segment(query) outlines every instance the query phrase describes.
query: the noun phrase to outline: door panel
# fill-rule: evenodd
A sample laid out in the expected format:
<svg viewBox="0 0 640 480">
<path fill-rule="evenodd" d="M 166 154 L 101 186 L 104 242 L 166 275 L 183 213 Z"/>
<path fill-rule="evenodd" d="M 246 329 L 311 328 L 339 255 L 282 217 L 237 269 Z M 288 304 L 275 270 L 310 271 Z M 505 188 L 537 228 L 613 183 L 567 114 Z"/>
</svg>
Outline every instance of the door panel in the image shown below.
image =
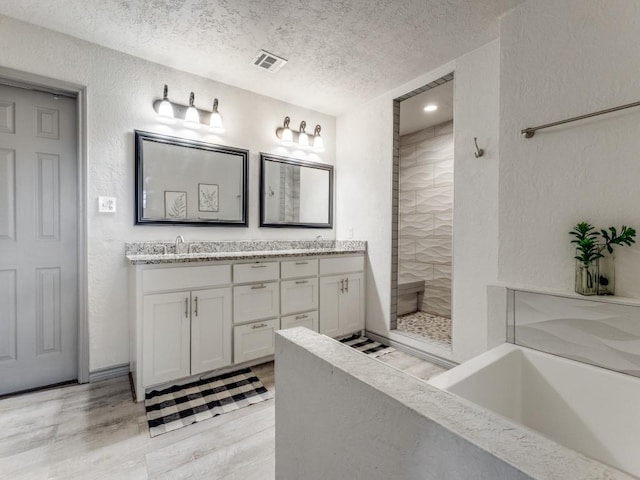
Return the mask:
<svg viewBox="0 0 640 480">
<path fill-rule="evenodd" d="M 231 304 L 231 288 L 219 288 L 192 292 L 191 335 L 191 374 L 196 374 L 230 365 L 232 361 L 231 348 L 231 328 L 232 323 Z"/>
<path fill-rule="evenodd" d="M 330 337 L 336 337 L 341 334 L 340 325 L 340 312 L 341 280 L 345 277 L 341 276 L 334 276 L 330 277 L 321 277 L 319 290 L 320 292 L 320 314 L 319 329 L 320 333 L 324 334 Z"/>
<path fill-rule="evenodd" d="M 341 298 L 341 334 L 344 335 L 364 329 L 364 291 L 363 280 L 364 276 L 361 274 L 351 274 L 345 277 L 345 291 Z"/>
<path fill-rule="evenodd" d="M 76 100 L 13 87 L 0 86 L 0 283 L 12 285 L 12 290 L 0 292 L 0 394 L 77 379 L 78 283 L 77 276 L 78 226 L 77 139 Z"/>
<path fill-rule="evenodd" d="M 142 340 L 143 350 L 143 382 L 145 387 L 188 376 L 190 372 L 190 320 L 189 316 L 190 306 L 190 292 L 178 292 L 176 293 L 145 295 L 143 301 L 143 317 Z"/>
</svg>

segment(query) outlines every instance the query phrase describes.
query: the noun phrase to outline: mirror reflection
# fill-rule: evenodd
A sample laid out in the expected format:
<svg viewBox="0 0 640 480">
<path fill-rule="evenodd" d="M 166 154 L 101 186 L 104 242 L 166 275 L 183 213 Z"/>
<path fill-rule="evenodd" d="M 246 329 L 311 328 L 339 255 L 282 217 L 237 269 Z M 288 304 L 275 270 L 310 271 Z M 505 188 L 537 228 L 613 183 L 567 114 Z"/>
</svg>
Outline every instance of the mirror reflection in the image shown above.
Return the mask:
<svg viewBox="0 0 640 480">
<path fill-rule="evenodd" d="M 332 228 L 333 166 L 300 161 L 289 158 L 262 153 L 261 158 L 261 226 L 268 227 Z"/>
<path fill-rule="evenodd" d="M 239 149 L 144 132 L 136 131 L 136 223 L 155 223 L 247 226 L 246 184 L 248 151 Z"/>
</svg>

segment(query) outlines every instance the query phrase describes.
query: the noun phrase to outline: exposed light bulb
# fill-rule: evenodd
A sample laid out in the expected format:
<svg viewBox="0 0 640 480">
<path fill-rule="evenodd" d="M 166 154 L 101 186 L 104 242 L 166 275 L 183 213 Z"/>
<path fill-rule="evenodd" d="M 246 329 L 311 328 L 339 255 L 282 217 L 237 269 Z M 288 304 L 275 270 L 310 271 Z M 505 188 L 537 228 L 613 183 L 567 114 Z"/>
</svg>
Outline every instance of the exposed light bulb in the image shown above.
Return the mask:
<svg viewBox="0 0 640 480">
<path fill-rule="evenodd" d="M 199 114 L 197 110 L 194 105 L 194 93 L 192 92 L 190 93 L 189 106 L 185 115 L 185 120 L 184 122 L 185 126 L 192 128 L 200 128 L 200 121 Z"/>
<path fill-rule="evenodd" d="M 429 104 L 425 106 L 424 109 L 425 112 L 432 112 L 437 110 L 438 108 L 438 106 L 434 104 Z"/>
</svg>

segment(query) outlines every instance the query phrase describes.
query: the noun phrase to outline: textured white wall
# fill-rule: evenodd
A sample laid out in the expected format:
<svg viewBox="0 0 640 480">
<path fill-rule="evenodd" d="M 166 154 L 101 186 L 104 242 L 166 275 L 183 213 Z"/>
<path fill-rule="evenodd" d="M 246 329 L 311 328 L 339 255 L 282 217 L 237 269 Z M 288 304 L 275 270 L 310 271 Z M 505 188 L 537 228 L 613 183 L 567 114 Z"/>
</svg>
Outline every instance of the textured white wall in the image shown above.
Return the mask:
<svg viewBox="0 0 640 480">
<path fill-rule="evenodd" d="M 172 238 L 181 233 L 188 240 L 259 239 L 313 239 L 319 232 L 329 239 L 334 238 L 334 230 L 258 229 L 258 196 L 259 152 L 263 151 L 331 164 L 335 164 L 335 119 L 329 116 L 145 61 L 41 28 L 0 16 L 0 66 L 87 86 L 88 178 L 88 235 L 90 371 L 128 362 L 127 267 L 124 257 L 124 242 Z M 249 228 L 214 228 L 134 226 L 134 162 L 133 129 L 164 133 L 249 149 L 251 153 L 249 183 Z M 224 117 L 226 133 L 220 136 L 196 133 L 192 130 L 158 125 L 151 102 L 160 96 L 164 82 L 169 85 L 170 99 L 186 104 L 190 90 L 196 93 L 196 105 L 208 108 L 214 96 L 220 98 L 220 110 Z M 293 124 L 304 119 L 310 125 L 321 124 L 326 152 L 319 155 L 290 152 L 278 146 L 274 131 L 286 115 L 290 115 Z M 115 215 L 97 213 L 97 195 L 116 196 L 118 211 Z"/>
<path fill-rule="evenodd" d="M 499 92 L 499 41 L 494 41 L 401 86 L 338 118 L 337 165 L 337 238 L 346 238 L 349 228 L 353 228 L 355 238 L 367 238 L 369 261 L 367 284 L 367 329 L 385 337 L 389 336 L 391 257 L 393 111 L 393 99 L 454 71 L 454 120 L 455 156 L 454 165 L 453 328 L 453 351 L 438 350 L 437 354 L 456 361 L 462 361 L 484 351 L 487 346 L 486 286 L 497 279 L 498 126 Z M 474 157 L 474 136 L 487 152 L 480 160 Z"/>
<path fill-rule="evenodd" d="M 505 16 L 501 23 L 500 222 L 499 279 L 505 282 L 568 291 L 573 289 L 574 253 L 567 233 L 578 221 L 585 220 L 602 227 L 625 224 L 640 227 L 640 136 L 638 132 L 640 113 L 638 108 L 538 132 L 533 139 L 524 139 L 519 133 L 521 129 L 640 100 L 640 56 L 638 50 L 640 23 L 640 3 L 636 0 L 619 0 L 604 2 L 597 0 L 539 0 L 521 5 Z M 616 249 L 616 295 L 640 297 L 640 246 Z"/>
</svg>

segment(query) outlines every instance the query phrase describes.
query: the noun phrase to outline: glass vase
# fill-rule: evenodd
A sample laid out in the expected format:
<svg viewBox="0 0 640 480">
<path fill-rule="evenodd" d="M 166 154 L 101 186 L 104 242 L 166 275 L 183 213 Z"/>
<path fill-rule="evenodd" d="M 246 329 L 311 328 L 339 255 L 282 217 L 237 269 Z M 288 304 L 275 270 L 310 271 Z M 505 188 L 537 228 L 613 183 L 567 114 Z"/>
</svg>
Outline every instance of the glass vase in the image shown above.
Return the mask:
<svg viewBox="0 0 640 480">
<path fill-rule="evenodd" d="M 597 295 L 615 295 L 615 256 L 612 252 L 611 254 L 605 252 L 604 256 L 598 260 L 598 286 Z"/>
<path fill-rule="evenodd" d="M 598 262 L 597 259 L 589 262 L 584 262 L 576 259 L 575 278 L 575 292 L 586 296 L 598 294 Z"/>
</svg>

